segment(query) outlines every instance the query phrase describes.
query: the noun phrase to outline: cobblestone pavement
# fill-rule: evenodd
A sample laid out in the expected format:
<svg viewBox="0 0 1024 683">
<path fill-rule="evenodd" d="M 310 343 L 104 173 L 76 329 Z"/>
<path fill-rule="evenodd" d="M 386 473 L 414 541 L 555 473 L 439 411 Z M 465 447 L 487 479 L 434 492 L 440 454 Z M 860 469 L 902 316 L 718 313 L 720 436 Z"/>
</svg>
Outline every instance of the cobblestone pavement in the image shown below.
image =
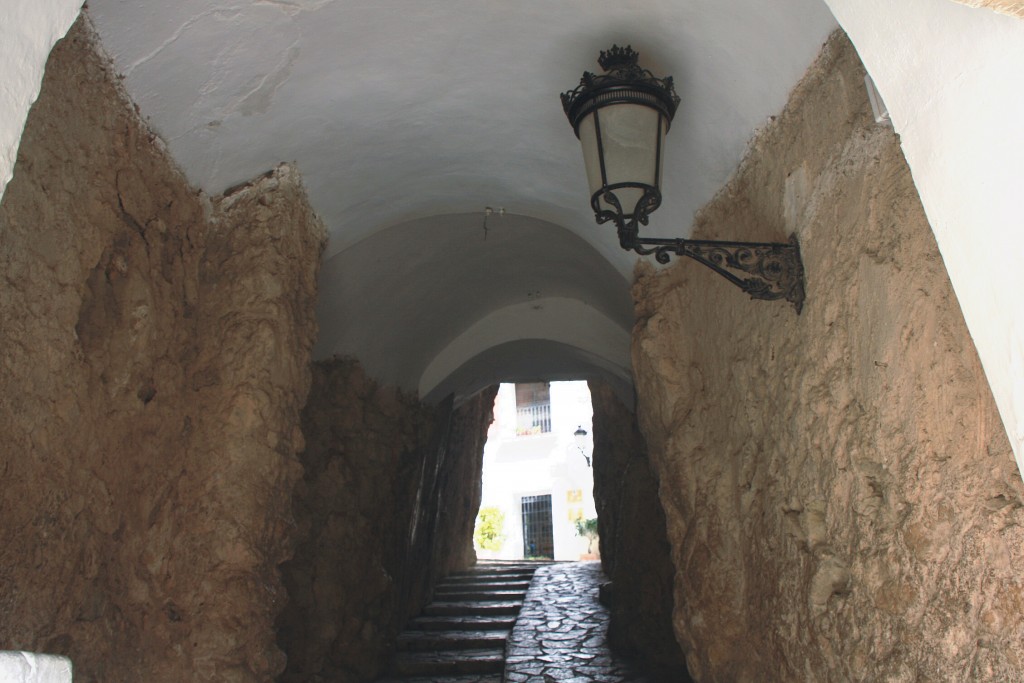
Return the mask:
<svg viewBox="0 0 1024 683">
<path fill-rule="evenodd" d="M 604 578 L 599 561 L 551 564 L 537 570 L 507 645 L 505 680 L 509 683 L 649 683 L 636 670 L 610 652 L 606 638 L 609 616 L 606 608 L 598 602 L 598 586 Z"/>
</svg>

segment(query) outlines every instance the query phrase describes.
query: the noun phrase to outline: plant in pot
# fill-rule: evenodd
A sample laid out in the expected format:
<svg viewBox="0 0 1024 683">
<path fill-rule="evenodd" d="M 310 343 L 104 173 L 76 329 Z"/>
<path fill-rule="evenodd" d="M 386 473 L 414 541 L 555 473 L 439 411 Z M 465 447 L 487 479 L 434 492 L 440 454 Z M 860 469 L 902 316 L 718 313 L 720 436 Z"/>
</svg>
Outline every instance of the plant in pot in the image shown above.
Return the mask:
<svg viewBox="0 0 1024 683">
<path fill-rule="evenodd" d="M 587 539 L 588 543 L 587 551 L 585 555 L 581 556 L 581 559 L 598 559 L 598 555 L 594 550 L 594 542 L 599 538 L 598 529 L 598 520 L 596 517 L 587 519 L 578 519 L 575 521 L 576 535 Z"/>
</svg>

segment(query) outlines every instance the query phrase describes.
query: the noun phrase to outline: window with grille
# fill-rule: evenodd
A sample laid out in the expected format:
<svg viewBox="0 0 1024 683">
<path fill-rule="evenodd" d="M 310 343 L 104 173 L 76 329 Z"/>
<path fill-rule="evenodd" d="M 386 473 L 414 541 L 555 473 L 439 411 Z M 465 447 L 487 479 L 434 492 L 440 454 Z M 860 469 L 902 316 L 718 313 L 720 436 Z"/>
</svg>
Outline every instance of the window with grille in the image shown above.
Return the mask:
<svg viewBox="0 0 1024 683">
<path fill-rule="evenodd" d="M 548 383 L 515 384 L 517 413 L 516 434 L 522 436 L 547 433 L 551 433 L 551 421 L 550 388 Z"/>
</svg>

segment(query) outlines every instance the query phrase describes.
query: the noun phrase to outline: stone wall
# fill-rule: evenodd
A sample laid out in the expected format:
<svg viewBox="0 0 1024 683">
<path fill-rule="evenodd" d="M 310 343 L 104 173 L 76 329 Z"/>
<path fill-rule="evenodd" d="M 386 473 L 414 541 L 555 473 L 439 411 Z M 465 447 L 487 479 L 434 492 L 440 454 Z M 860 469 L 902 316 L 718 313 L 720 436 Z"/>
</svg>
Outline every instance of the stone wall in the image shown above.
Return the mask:
<svg viewBox="0 0 1024 683">
<path fill-rule="evenodd" d="M 981 7 L 988 8 L 1001 13 L 1020 18 L 1024 18 L 1024 0 L 954 0 L 972 7 Z"/>
<path fill-rule="evenodd" d="M 495 384 L 453 410 L 450 422 L 444 466 L 448 471 L 440 470 L 435 495 L 437 501 L 437 521 L 433 524 L 435 536 L 433 543 L 431 582 L 428 589 L 433 590 L 433 580 L 474 565 L 477 560 L 472 538 L 482 494 L 483 453 L 489 427 L 493 420 L 493 409 L 498 388 Z M 412 614 L 418 613 L 422 605 L 415 605 Z"/>
<path fill-rule="evenodd" d="M 602 586 L 602 600 L 610 610 L 609 642 L 614 649 L 642 664 L 654 680 L 681 683 L 689 680 L 682 651 L 673 633 L 672 616 L 674 573 L 666 531 L 665 515 L 658 498 L 658 483 L 650 464 L 646 447 L 633 412 L 625 406 L 607 382 L 590 380 L 589 384 L 593 409 L 594 454 L 593 459 L 594 494 L 600 525 L 600 546 L 603 569 L 610 581 Z"/>
<path fill-rule="evenodd" d="M 1024 677 L 1024 490 L 996 409 L 894 133 L 873 122 L 864 92 L 862 67 L 845 37 L 836 34 L 793 94 L 785 111 L 757 136 L 734 179 L 697 217 L 697 237 L 780 241 L 797 232 L 807 273 L 808 300 L 800 317 L 785 303 L 752 301 L 723 279 L 691 261 L 640 274 L 634 291 L 638 315 L 633 347 L 641 426 L 657 471 L 675 567 L 675 630 L 696 681 L 1008 681 Z"/>
<path fill-rule="evenodd" d="M 473 563 L 472 530 L 479 503 L 483 446 L 495 392 L 485 392 L 453 412 L 450 402 L 431 408 L 391 387 L 378 386 L 352 359 L 336 359 L 315 363 L 313 387 L 301 421 L 308 445 L 301 458 L 306 473 L 296 489 L 294 502 L 300 542 L 293 559 L 282 567 L 290 601 L 279 621 L 279 643 L 288 655 L 288 668 L 281 681 L 325 680 L 346 683 L 373 680 L 382 670 L 398 633 L 425 603 L 438 577 Z"/>
<path fill-rule="evenodd" d="M 189 187 L 118 86 L 83 19 L 52 52 L 40 96 L 29 117 L 13 177 L 0 204 L 0 445 L 0 649 L 26 649 L 70 655 L 77 681 L 266 681 L 285 663 L 274 643 L 273 621 L 283 596 L 276 565 L 287 557 L 291 490 L 301 471 L 294 453 L 303 446 L 297 419 L 308 389 L 316 273 L 324 235 L 294 171 L 284 166 L 225 197 L 208 201 Z"/>
</svg>

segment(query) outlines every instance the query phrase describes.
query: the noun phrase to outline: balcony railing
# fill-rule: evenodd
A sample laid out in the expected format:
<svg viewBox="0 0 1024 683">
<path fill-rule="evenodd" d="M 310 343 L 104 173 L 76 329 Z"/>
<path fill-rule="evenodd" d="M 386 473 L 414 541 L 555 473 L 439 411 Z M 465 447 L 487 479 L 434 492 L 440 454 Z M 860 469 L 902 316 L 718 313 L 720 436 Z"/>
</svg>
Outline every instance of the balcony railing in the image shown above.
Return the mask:
<svg viewBox="0 0 1024 683">
<path fill-rule="evenodd" d="M 517 436 L 523 436 L 547 433 L 551 433 L 551 412 L 549 403 L 517 407 L 517 415 L 516 432 Z"/>
</svg>

